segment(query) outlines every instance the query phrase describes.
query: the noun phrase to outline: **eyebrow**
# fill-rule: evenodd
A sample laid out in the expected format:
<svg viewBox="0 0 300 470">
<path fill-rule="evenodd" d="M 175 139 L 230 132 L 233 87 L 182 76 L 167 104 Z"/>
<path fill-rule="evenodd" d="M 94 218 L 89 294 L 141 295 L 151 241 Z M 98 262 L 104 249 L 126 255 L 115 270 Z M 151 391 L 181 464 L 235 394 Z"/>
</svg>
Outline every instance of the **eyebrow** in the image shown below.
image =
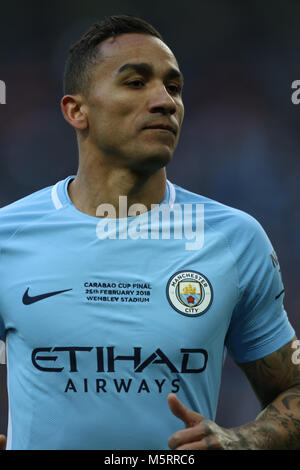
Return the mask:
<svg viewBox="0 0 300 470">
<path fill-rule="evenodd" d="M 117 73 L 120 74 L 124 72 L 125 71 L 134 71 L 141 74 L 142 75 L 150 76 L 154 74 L 154 71 L 153 66 L 147 63 L 126 63 L 120 67 Z M 167 71 L 166 75 L 166 79 L 179 79 L 183 82 L 184 81 L 182 73 L 177 69 L 172 67 Z"/>
</svg>

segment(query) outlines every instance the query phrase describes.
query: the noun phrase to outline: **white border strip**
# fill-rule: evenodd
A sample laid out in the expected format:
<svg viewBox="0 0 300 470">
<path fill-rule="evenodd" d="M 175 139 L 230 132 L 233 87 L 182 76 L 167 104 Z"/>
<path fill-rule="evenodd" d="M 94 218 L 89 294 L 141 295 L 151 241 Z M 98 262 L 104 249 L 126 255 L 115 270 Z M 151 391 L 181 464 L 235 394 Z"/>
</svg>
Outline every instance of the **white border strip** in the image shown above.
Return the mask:
<svg viewBox="0 0 300 470">
<path fill-rule="evenodd" d="M 173 208 L 175 201 L 176 196 L 176 192 L 174 187 L 172 183 L 171 182 L 167 180 L 167 182 L 169 189 L 170 194 L 169 197 L 169 204 L 171 208 Z"/>
<path fill-rule="evenodd" d="M 57 210 L 61 209 L 63 206 L 58 196 L 58 186 L 60 182 L 59 180 L 53 187 L 51 191 L 51 196 L 54 206 Z"/>
<path fill-rule="evenodd" d="M 5 353 L 5 342 L 1 340 L 0 341 L 0 364 L 6 364 Z"/>
</svg>

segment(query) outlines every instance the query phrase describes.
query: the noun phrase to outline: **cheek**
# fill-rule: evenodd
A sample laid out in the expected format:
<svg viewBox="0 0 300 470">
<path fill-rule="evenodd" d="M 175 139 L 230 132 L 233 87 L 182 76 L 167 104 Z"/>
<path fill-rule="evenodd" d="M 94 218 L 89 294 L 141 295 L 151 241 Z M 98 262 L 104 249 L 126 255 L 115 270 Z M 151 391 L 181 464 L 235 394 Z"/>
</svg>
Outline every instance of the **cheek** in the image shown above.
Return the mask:
<svg viewBox="0 0 300 470">
<path fill-rule="evenodd" d="M 107 97 L 100 100 L 95 101 L 91 109 L 90 115 L 90 119 L 91 125 L 95 124 L 98 128 L 102 126 L 111 128 L 115 133 L 117 128 L 126 128 L 126 126 L 131 127 L 135 119 L 135 116 L 133 107 L 128 99 L 126 100 L 115 99 L 111 96 L 107 96 Z"/>
<path fill-rule="evenodd" d="M 98 101 L 92 108 L 90 114 L 90 137 L 101 147 L 114 148 L 132 145 L 132 143 L 136 138 L 137 120 L 136 116 L 128 102 L 110 99 Z"/>
</svg>

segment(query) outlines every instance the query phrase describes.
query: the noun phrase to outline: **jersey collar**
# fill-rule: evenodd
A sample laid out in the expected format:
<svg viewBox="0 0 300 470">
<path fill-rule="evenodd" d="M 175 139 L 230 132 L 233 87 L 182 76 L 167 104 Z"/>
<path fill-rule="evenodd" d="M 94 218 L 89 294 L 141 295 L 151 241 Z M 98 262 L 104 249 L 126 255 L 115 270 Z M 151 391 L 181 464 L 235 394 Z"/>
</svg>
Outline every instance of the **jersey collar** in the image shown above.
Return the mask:
<svg viewBox="0 0 300 470">
<path fill-rule="evenodd" d="M 63 180 L 57 182 L 52 188 L 51 192 L 51 196 L 52 202 L 56 210 L 59 210 L 67 205 L 73 205 L 68 193 L 68 185 L 76 176 L 72 175 Z M 167 179 L 167 184 L 166 191 L 164 199 L 161 204 L 168 204 L 172 209 L 175 202 L 176 195 L 176 191 L 174 185 Z"/>
</svg>

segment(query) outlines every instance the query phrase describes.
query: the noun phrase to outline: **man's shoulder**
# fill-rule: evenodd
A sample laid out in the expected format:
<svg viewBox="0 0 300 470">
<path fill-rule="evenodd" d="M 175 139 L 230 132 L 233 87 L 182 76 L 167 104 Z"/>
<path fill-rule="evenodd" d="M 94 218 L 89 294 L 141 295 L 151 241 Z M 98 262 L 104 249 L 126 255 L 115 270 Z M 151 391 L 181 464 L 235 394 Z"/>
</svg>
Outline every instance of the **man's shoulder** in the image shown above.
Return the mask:
<svg viewBox="0 0 300 470">
<path fill-rule="evenodd" d="M 193 193 L 174 185 L 176 197 L 178 203 L 195 203 L 203 204 L 204 212 L 204 227 L 205 233 L 204 237 L 207 242 L 211 236 L 218 240 L 222 240 L 230 250 L 238 264 L 248 264 L 249 266 L 254 259 L 269 259 L 269 256 L 274 255 L 274 249 L 269 238 L 261 224 L 255 217 L 244 211 L 230 206 L 212 199 Z"/>
<path fill-rule="evenodd" d="M 22 226 L 44 216 L 51 211 L 55 210 L 52 200 L 51 193 L 54 186 L 48 186 L 15 201 L 1 208 L 0 209 L 0 241 L 8 238 Z"/>
<path fill-rule="evenodd" d="M 175 203 L 182 204 L 202 204 L 204 208 L 205 219 L 208 225 L 209 223 L 216 228 L 224 226 L 229 228 L 233 226 L 250 229 L 251 228 L 255 230 L 260 226 L 259 222 L 250 214 L 240 209 L 227 205 L 226 204 L 208 197 L 190 191 L 175 184 L 173 184 L 176 194 Z"/>
<path fill-rule="evenodd" d="M 242 210 L 225 204 L 208 197 L 189 191 L 177 185 L 173 185 L 176 194 L 175 203 L 182 204 L 203 204 L 204 224 L 206 232 L 209 231 L 216 233 L 227 241 L 228 245 L 231 246 L 234 251 L 244 249 L 246 244 L 249 249 L 255 250 L 258 247 L 263 247 L 268 249 L 272 246 L 264 229 L 260 222 L 252 215 Z"/>
<path fill-rule="evenodd" d="M 51 193 L 53 186 L 52 185 L 36 191 L 13 202 L 0 208 L 0 218 L 10 215 L 17 214 L 21 214 L 30 210 L 37 211 L 43 208 L 44 210 L 53 207 L 53 203 L 51 203 Z"/>
</svg>

